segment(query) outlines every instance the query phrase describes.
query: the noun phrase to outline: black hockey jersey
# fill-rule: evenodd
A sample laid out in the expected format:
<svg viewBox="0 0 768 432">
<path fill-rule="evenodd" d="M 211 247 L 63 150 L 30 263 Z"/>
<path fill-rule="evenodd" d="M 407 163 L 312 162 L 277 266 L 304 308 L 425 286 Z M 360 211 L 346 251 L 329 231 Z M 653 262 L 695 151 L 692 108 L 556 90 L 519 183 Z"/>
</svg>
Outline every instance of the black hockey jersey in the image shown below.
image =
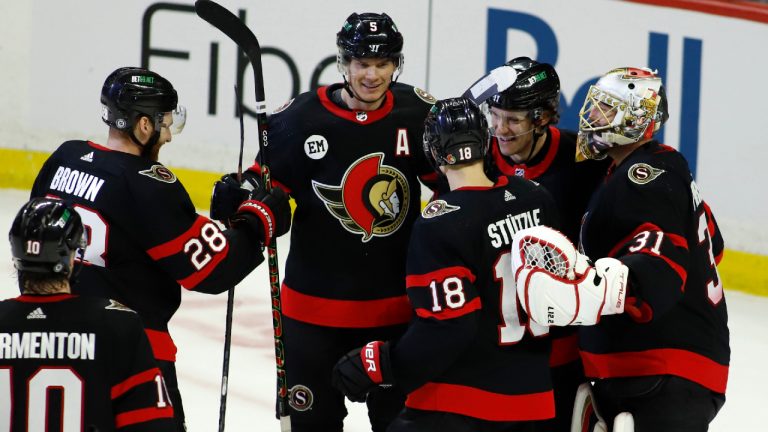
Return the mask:
<svg viewBox="0 0 768 432">
<path fill-rule="evenodd" d="M 412 224 L 420 209 L 421 194 L 419 176 L 427 180 L 437 178 L 422 150 L 423 122 L 434 100 L 432 96 L 420 89 L 397 83 L 386 94 L 385 101 L 379 109 L 366 112 L 343 109 L 330 100 L 332 93 L 342 87 L 338 84 L 300 95 L 270 117 L 268 159 L 273 181 L 292 196 L 296 204 L 291 232 L 291 247 L 287 257 L 282 293 L 283 314 L 297 320 L 330 327 L 367 328 L 405 323 L 410 319 L 410 310 L 404 288 L 405 254 Z"/>
<path fill-rule="evenodd" d="M 593 161 L 575 162 L 576 146 L 576 134 L 550 125 L 544 145 L 537 154 L 526 163 L 516 164 L 509 158 L 501 154 L 496 139 L 492 140 L 491 153 L 494 166 L 498 173 L 509 176 L 520 176 L 540 183 L 551 193 L 560 211 L 563 233 L 576 244 L 582 217 L 591 195 L 600 183 L 606 172 L 609 165 L 608 161 Z"/>
<path fill-rule="evenodd" d="M 188 193 L 173 173 L 161 164 L 139 156 L 112 150 L 91 142 L 69 141 L 62 144 L 47 160 L 37 177 L 30 196 L 57 196 L 73 204 L 81 216 L 89 236 L 84 265 L 72 289 L 74 293 L 113 298 L 135 310 L 141 315 L 157 359 L 174 361 L 176 348 L 168 333 L 168 322 L 179 306 L 181 298 L 180 286 L 202 292 L 215 293 L 224 291 L 238 282 L 263 260 L 261 246 L 240 230 L 220 230 L 217 224 L 196 212 Z"/>
<path fill-rule="evenodd" d="M 11 431 L 115 431 L 176 431 L 172 407 L 169 402 L 162 379 L 138 315 L 115 301 L 60 293 L 56 295 L 25 295 L 0 302 L 0 409 L 9 411 L 0 414 L 0 419 L 7 419 Z"/>
<path fill-rule="evenodd" d="M 544 188 L 522 178 L 501 176 L 495 186 L 488 188 L 470 187 L 457 189 L 428 204 L 415 224 L 409 246 L 406 283 L 408 295 L 416 316 L 406 332 L 390 351 L 394 377 L 397 384 L 408 393 L 406 407 L 422 410 L 449 412 L 491 421 L 522 421 L 547 419 L 554 417 L 554 402 L 548 362 L 549 348 L 548 328 L 529 321 L 518 304 L 510 252 L 512 236 L 518 230 L 538 225 L 558 226 L 558 216 L 554 202 Z"/>
<path fill-rule="evenodd" d="M 575 162 L 576 146 L 576 134 L 550 125 L 544 145 L 538 153 L 525 163 L 518 164 L 501 154 L 498 143 L 494 137 L 491 147 L 491 155 L 496 172 L 503 175 L 523 177 L 541 183 L 552 195 L 560 213 L 562 231 L 574 244 L 578 244 L 578 236 L 581 220 L 591 195 L 600 183 L 608 168 L 608 161 L 586 161 L 579 163 Z M 577 329 L 568 327 L 557 327 L 550 330 L 553 340 L 551 366 L 559 366 L 576 361 L 579 357 L 577 337 Z"/>
<path fill-rule="evenodd" d="M 725 393 L 730 355 L 726 303 L 716 266 L 723 252 L 723 241 L 713 215 L 703 199 L 682 155 L 670 147 L 652 141 L 634 150 L 618 167 L 612 167 L 606 182 L 592 198 L 582 227 L 581 244 L 583 250 L 592 260 L 608 256 L 620 259 L 630 270 L 625 314 L 602 317 L 599 325 L 580 328 L 581 353 L 587 376 L 598 378 L 668 374 L 686 378 L 719 393 Z"/>
</svg>

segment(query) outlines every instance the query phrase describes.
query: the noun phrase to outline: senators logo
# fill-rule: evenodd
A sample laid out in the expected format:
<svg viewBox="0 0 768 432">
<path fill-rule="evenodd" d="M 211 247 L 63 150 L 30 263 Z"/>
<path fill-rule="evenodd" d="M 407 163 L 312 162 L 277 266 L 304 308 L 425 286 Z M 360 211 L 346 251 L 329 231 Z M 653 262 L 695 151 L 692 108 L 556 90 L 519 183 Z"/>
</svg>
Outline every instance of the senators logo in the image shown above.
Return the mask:
<svg viewBox="0 0 768 432">
<path fill-rule="evenodd" d="M 404 175 L 394 167 L 382 165 L 384 153 L 375 153 L 364 156 L 353 163 L 347 170 L 339 186 L 323 184 L 312 180 L 314 192 L 324 203 L 331 215 L 337 219 L 347 231 L 362 235 L 362 241 L 366 242 L 375 236 L 385 237 L 397 231 L 402 224 L 408 212 L 410 199 L 409 187 Z"/>
<path fill-rule="evenodd" d="M 636 163 L 629 168 L 628 173 L 629 179 L 633 182 L 640 185 L 646 184 L 656 179 L 660 175 L 665 172 L 665 170 L 656 168 L 644 163 Z"/>
<path fill-rule="evenodd" d="M 173 183 L 178 179 L 169 169 L 164 166 L 159 164 L 154 164 L 150 169 L 139 171 L 138 173 L 159 181 L 166 183 Z"/>
</svg>

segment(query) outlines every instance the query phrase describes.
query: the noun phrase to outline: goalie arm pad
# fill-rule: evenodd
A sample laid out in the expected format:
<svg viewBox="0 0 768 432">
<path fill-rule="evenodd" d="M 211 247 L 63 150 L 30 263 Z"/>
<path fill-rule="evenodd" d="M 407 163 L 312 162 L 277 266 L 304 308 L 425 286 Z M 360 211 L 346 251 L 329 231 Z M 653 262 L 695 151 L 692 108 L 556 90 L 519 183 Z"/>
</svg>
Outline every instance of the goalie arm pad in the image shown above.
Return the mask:
<svg viewBox="0 0 768 432">
<path fill-rule="evenodd" d="M 577 272 L 575 280 L 565 279 L 539 268 L 521 268 L 516 277 L 518 295 L 521 304 L 532 320 L 539 324 L 560 326 L 575 325 L 595 325 L 602 315 L 609 315 L 623 313 L 627 287 L 628 268 L 619 261 L 612 258 L 602 258 L 595 263 L 594 267 L 587 266 L 585 271 Z"/>
</svg>

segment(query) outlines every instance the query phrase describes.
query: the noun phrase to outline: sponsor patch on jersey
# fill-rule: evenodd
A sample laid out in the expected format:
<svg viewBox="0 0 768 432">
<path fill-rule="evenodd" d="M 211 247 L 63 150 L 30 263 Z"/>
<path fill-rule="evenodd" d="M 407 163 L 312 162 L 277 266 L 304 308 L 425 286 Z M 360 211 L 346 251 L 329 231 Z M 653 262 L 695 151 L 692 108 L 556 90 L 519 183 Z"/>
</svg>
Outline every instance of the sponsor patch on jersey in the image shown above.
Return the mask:
<svg viewBox="0 0 768 432">
<path fill-rule="evenodd" d="M 504 197 L 505 202 L 506 202 L 517 199 L 515 198 L 517 197 L 508 190 L 505 190 Z"/>
<path fill-rule="evenodd" d="M 665 170 L 655 168 L 645 163 L 636 163 L 629 168 L 628 173 L 628 178 L 633 182 L 640 185 L 646 184 L 652 181 L 662 174 Z"/>
<path fill-rule="evenodd" d="M 80 160 L 82 160 L 88 162 L 93 162 L 94 154 L 94 152 L 92 151 L 88 153 L 82 156 L 81 156 Z"/>
<path fill-rule="evenodd" d="M 460 209 L 460 206 L 454 206 L 449 204 L 443 200 L 436 200 L 429 203 L 422 211 L 422 217 L 428 219 L 432 218 L 455 211 Z"/>
<path fill-rule="evenodd" d="M 288 108 L 293 102 L 294 102 L 295 98 L 292 98 L 279 107 L 275 109 L 272 113 L 272 114 L 276 114 L 281 112 Z"/>
<path fill-rule="evenodd" d="M 314 160 L 318 160 L 323 158 L 327 153 L 329 146 L 327 139 L 321 135 L 311 135 L 305 140 L 304 145 L 304 150 L 306 155 L 310 158 Z"/>
<path fill-rule="evenodd" d="M 414 91 L 415 93 L 420 99 L 429 104 L 435 104 L 437 100 L 436 99 L 435 97 L 426 91 L 417 87 L 414 87 Z"/>
<path fill-rule="evenodd" d="M 313 406 L 313 392 L 308 387 L 298 384 L 289 389 L 288 394 L 288 403 L 295 411 L 307 411 Z"/>
<path fill-rule="evenodd" d="M 139 171 L 139 174 L 146 176 L 165 183 L 173 183 L 178 179 L 169 169 L 162 165 L 156 164 L 151 167 L 150 169 Z"/>
<path fill-rule="evenodd" d="M 119 302 L 115 300 L 111 299 L 109 299 L 110 304 L 105 307 L 105 309 L 110 310 L 116 310 L 120 311 L 136 313 L 135 311 L 131 309 Z"/>
<path fill-rule="evenodd" d="M 346 171 L 340 185 L 324 184 L 313 180 L 312 185 L 316 196 L 323 201 L 329 213 L 340 222 L 343 228 L 352 233 L 362 235 L 362 241 L 366 242 L 375 236 L 382 237 L 391 235 L 401 227 L 409 210 L 411 196 L 408 181 L 401 171 L 391 166 L 383 165 L 384 153 L 378 152 L 364 156 L 352 163 Z"/>
</svg>

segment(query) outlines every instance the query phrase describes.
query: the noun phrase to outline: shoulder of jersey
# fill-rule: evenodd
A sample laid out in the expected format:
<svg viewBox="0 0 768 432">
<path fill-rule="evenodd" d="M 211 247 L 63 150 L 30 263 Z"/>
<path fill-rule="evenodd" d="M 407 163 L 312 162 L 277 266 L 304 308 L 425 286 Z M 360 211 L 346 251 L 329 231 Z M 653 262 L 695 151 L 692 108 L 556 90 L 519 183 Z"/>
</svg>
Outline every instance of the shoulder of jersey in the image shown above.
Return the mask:
<svg viewBox="0 0 768 432">
<path fill-rule="evenodd" d="M 136 312 L 132 309 L 117 301 L 113 299 L 106 299 L 107 303 L 104 308 L 106 310 L 112 310 L 122 312 L 126 312 L 136 314 Z"/>
<path fill-rule="evenodd" d="M 310 101 L 319 101 L 317 94 L 317 88 L 309 91 L 304 92 L 295 97 L 288 100 L 276 109 L 271 112 L 270 117 L 276 115 L 283 113 L 289 113 L 299 109 Z"/>
<path fill-rule="evenodd" d="M 648 185 L 652 186 L 661 183 L 665 178 L 664 173 L 684 175 L 688 170 L 687 163 L 682 155 L 674 149 L 665 145 L 661 145 L 654 150 L 640 153 L 636 153 L 637 157 L 631 158 L 618 174 L 622 176 L 630 184 L 642 186 Z"/>
<path fill-rule="evenodd" d="M 508 180 L 507 188 L 521 192 L 537 190 L 544 187 L 539 183 L 534 180 L 526 179 L 521 176 L 506 176 Z"/>
<path fill-rule="evenodd" d="M 575 150 L 577 138 L 577 133 L 573 131 L 559 128 L 555 127 L 560 133 L 560 142 L 561 146 L 566 146 L 569 148 L 573 148 L 574 152 L 573 156 L 575 157 Z"/>
<path fill-rule="evenodd" d="M 437 100 L 435 97 L 425 90 L 403 83 L 395 83 L 391 88 L 391 90 L 396 96 L 408 98 L 414 100 L 418 100 L 430 106 L 434 104 Z"/>
<path fill-rule="evenodd" d="M 459 204 L 450 202 L 450 200 L 441 199 L 437 199 L 430 202 L 423 208 L 419 219 L 427 222 L 438 219 L 444 219 L 446 215 L 450 215 L 457 216 L 462 207 Z"/>
</svg>

